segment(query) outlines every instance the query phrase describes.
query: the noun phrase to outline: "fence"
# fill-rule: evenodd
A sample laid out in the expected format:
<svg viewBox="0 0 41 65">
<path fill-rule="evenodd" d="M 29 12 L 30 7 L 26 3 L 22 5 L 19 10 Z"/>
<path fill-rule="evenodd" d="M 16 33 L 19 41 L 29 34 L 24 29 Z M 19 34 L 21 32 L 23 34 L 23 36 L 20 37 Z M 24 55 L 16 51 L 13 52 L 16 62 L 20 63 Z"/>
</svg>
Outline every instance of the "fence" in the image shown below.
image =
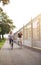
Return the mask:
<svg viewBox="0 0 41 65">
<path fill-rule="evenodd" d="M 32 20 L 31 18 L 31 21 L 29 22 L 30 23 L 25 26 L 23 26 L 23 38 L 24 44 L 29 46 L 37 48 L 41 48 L 41 16 L 40 16 Z"/>
</svg>

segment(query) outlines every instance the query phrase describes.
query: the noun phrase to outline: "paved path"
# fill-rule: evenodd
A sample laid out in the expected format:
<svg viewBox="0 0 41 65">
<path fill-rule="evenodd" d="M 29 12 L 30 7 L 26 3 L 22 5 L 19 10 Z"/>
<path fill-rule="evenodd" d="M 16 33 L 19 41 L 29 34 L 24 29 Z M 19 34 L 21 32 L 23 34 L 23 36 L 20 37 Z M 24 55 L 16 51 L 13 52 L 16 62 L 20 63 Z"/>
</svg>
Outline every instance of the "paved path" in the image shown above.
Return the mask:
<svg viewBox="0 0 41 65">
<path fill-rule="evenodd" d="M 41 65 L 41 52 L 38 52 L 30 49 L 24 48 L 21 49 L 18 45 L 14 44 L 14 47 L 12 51 L 10 47 L 10 46 L 7 40 L 5 44 L 3 47 L 0 51 L 0 65 Z"/>
</svg>

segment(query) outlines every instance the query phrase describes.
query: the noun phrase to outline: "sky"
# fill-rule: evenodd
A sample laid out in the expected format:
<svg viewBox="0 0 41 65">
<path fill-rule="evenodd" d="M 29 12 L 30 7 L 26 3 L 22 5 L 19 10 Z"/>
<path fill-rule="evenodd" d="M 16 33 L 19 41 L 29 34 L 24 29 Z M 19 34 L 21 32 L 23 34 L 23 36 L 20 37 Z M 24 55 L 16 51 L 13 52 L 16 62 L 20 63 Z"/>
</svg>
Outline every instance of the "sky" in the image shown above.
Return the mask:
<svg viewBox="0 0 41 65">
<path fill-rule="evenodd" d="M 16 27 L 14 30 L 14 32 L 15 32 L 21 28 L 22 26 L 23 28 L 23 25 L 27 24 L 31 19 L 32 16 L 32 20 L 34 18 L 41 13 L 41 0 L 10 0 L 10 3 L 8 5 L 2 6 L 2 3 L 0 3 L 0 7 L 2 7 L 4 11 L 5 12 L 6 12 L 8 16 L 12 19 Z"/>
</svg>

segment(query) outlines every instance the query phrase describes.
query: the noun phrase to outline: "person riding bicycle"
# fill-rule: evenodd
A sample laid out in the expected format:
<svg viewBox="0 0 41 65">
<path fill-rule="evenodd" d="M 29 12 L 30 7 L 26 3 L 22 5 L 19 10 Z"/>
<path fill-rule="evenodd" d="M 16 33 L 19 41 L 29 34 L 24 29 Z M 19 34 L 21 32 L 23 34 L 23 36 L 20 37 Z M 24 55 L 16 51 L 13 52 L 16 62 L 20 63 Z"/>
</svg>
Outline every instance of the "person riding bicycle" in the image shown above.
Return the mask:
<svg viewBox="0 0 41 65">
<path fill-rule="evenodd" d="M 9 42 L 11 46 L 12 49 L 13 47 L 13 40 L 14 36 L 11 30 L 9 33 Z"/>
<path fill-rule="evenodd" d="M 20 31 L 18 34 L 18 45 L 21 45 L 22 48 L 22 33 Z"/>
</svg>

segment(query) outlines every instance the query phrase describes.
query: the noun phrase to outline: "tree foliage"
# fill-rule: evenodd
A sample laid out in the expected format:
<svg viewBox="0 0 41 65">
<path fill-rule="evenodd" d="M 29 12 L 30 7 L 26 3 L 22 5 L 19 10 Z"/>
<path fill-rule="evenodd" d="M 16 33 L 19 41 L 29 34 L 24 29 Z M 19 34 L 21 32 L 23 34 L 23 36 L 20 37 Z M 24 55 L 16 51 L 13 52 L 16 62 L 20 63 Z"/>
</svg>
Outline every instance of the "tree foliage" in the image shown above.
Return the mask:
<svg viewBox="0 0 41 65">
<path fill-rule="evenodd" d="M 0 3 L 1 1 L 3 5 L 5 5 L 9 3 L 11 1 L 9 0 L 0 0 Z"/>
<path fill-rule="evenodd" d="M 15 24 L 14 26 L 13 22 L 5 12 L 4 13 L 2 8 L 0 8 L 0 30 L 1 28 L 0 34 L 2 34 L 2 35 L 9 32 L 11 29 L 15 28 Z"/>
</svg>

